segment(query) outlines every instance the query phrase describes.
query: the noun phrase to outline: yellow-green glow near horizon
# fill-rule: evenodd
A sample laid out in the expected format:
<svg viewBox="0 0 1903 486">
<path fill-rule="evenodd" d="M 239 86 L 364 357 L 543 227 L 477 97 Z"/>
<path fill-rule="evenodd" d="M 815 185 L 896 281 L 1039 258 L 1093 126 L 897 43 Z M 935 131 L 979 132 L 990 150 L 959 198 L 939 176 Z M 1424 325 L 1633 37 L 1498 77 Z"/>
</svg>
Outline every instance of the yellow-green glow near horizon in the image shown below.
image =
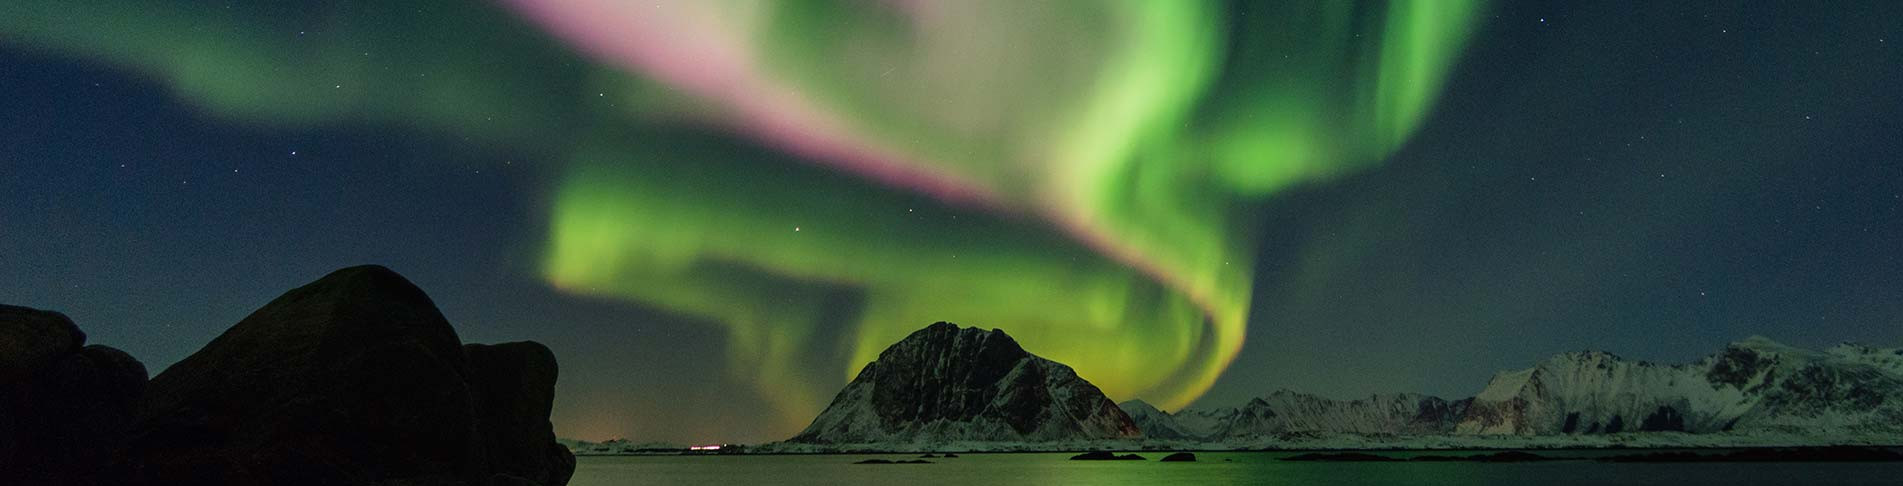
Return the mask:
<svg viewBox="0 0 1903 486">
<path fill-rule="evenodd" d="M 981 0 L 947 2 L 503 0 L 509 11 L 431 0 L 351 4 L 332 24 L 301 25 L 258 6 L 205 7 L 183 2 L 17 0 L 0 17 L 0 35 L 10 43 L 59 55 L 89 57 L 149 76 L 214 116 L 288 127 L 319 127 L 350 122 L 401 128 L 547 161 L 554 167 L 546 242 L 539 252 L 541 277 L 567 292 L 629 301 L 717 323 L 728 333 L 726 369 L 780 408 L 774 427 L 791 434 L 823 407 L 838 383 L 904 334 L 937 320 L 1007 330 L 1033 352 L 1071 365 L 1115 399 L 1142 398 L 1170 410 L 1187 404 L 1207 390 L 1240 349 L 1252 311 L 1273 328 L 1275 309 L 1249 309 L 1257 237 L 1264 232 L 1248 210 L 1279 190 L 1372 166 L 1399 148 L 1423 122 L 1480 14 L 1477 0 L 1394 2 L 1037 1 Z M 812 350 L 844 345 L 848 361 L 812 364 Z"/>
</svg>

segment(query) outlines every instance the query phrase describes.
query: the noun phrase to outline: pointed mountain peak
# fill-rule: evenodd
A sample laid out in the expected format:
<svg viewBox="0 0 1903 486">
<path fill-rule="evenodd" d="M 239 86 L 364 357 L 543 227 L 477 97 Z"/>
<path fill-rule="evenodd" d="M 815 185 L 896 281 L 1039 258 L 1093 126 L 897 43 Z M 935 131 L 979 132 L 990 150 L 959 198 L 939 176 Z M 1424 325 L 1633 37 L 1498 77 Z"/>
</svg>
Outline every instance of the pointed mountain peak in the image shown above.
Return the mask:
<svg viewBox="0 0 1903 486">
<path fill-rule="evenodd" d="M 864 367 L 807 429 L 789 441 L 824 444 L 920 444 L 949 441 L 1043 441 L 1140 437 L 1141 433 L 1125 411 L 1067 366 L 1030 354 L 1003 331 L 966 328 L 940 321 L 916 331 L 881 352 L 878 359 Z"/>
</svg>

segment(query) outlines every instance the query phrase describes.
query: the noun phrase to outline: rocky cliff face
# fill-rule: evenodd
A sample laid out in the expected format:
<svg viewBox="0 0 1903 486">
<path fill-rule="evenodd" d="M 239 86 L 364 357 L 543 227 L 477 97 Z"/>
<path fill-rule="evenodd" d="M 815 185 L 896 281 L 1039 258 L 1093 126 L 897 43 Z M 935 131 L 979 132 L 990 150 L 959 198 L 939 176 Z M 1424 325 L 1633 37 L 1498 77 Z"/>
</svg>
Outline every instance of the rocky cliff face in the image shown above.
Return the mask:
<svg viewBox="0 0 1903 486">
<path fill-rule="evenodd" d="M 869 363 L 812 424 L 789 442 L 823 444 L 886 443 L 934 443 L 952 441 L 1023 442 L 1128 438 L 1141 435 L 1128 415 L 1069 367 L 1031 354 L 1002 331 L 965 328 L 941 321 L 914 333 L 883 351 L 875 362 Z"/>
</svg>

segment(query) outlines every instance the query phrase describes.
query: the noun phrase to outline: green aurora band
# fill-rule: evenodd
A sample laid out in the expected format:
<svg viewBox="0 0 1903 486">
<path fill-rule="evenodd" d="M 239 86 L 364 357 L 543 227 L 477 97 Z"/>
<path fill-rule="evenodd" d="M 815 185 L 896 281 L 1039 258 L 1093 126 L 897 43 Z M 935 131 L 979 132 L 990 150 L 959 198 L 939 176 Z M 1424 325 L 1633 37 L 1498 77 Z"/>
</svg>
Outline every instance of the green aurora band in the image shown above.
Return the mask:
<svg viewBox="0 0 1903 486">
<path fill-rule="evenodd" d="M 0 43 L 102 61 L 155 78 L 216 117 L 289 128 L 366 124 L 409 130 L 547 161 L 557 173 L 540 273 L 564 291 L 636 302 L 723 325 L 729 335 L 727 369 L 777 405 L 776 429 L 796 430 L 825 404 L 832 387 L 903 335 L 937 319 L 1005 329 L 1036 353 L 1070 365 L 1117 399 L 1142 398 L 1169 410 L 1187 405 L 1210 387 L 1244 342 L 1259 227 L 1249 209 L 1281 189 L 1370 167 L 1400 147 L 1426 116 L 1483 9 L 1477 0 L 1395 2 L 1012 1 L 920 2 L 665 2 L 651 10 L 608 0 L 506 1 L 507 8 L 472 8 L 460 2 L 345 2 L 311 10 L 322 25 L 297 24 L 263 7 L 186 2 L 20 0 L 0 9 Z M 815 364 L 810 357 L 843 347 L 849 360 Z M 631 43 L 645 34 L 680 42 Z"/>
</svg>

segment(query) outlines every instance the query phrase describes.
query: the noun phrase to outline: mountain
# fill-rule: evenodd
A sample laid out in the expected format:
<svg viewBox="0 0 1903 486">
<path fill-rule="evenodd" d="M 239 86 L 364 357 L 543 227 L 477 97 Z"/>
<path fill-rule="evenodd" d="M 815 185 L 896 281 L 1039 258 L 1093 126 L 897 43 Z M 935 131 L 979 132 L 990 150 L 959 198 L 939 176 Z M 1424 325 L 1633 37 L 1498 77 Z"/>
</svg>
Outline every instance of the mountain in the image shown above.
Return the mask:
<svg viewBox="0 0 1903 486">
<path fill-rule="evenodd" d="M 1149 437 L 1162 439 L 1177 438 L 1208 440 L 1234 438 L 1338 434 L 1377 435 L 1416 435 L 1440 433 L 1450 430 L 1463 413 L 1469 400 L 1450 401 L 1420 394 L 1379 394 L 1360 399 L 1338 400 L 1284 390 L 1280 390 L 1263 397 L 1253 399 L 1242 407 L 1189 410 L 1174 414 L 1164 413 L 1136 399 L 1122 405 Z"/>
<path fill-rule="evenodd" d="M 1454 431 L 1461 434 L 1498 435 L 1536 435 L 1613 433 L 1625 431 L 1675 431 L 1702 433 L 1737 430 L 1787 432 L 1817 435 L 1882 431 L 1903 431 L 1903 350 L 1844 345 L 1821 352 L 1786 346 L 1759 336 L 1731 344 L 1718 353 L 1694 363 L 1671 365 L 1625 360 L 1602 351 L 1559 354 L 1529 369 L 1497 374 L 1478 396 Z"/>
<path fill-rule="evenodd" d="M 1070 367 L 1030 354 L 1003 331 L 961 327 L 941 321 L 919 330 L 884 350 L 875 361 L 865 366 L 808 428 L 787 442 L 810 444 L 914 444 L 955 442 L 1040 442 L 1138 438 L 1141 433 L 1129 416 L 1092 384 L 1078 376 Z"/>
<path fill-rule="evenodd" d="M 1903 431 L 1903 350 L 1844 344 L 1819 352 L 1792 347 L 1754 336 L 1693 363 L 1670 365 L 1628 360 L 1600 351 L 1562 353 L 1527 369 L 1498 373 L 1476 397 L 1452 400 L 1416 394 L 1381 394 L 1354 400 L 1329 399 L 1283 390 L 1252 400 L 1241 407 L 1193 409 L 1168 414 L 1136 399 L 1120 406 L 1150 438 L 1232 442 L 1236 439 L 1297 439 L 1339 435 L 1371 437 L 1396 436 L 1535 437 L 1578 436 L 1644 432 L 1771 434 L 1781 437 L 1881 436 Z"/>
<path fill-rule="evenodd" d="M 1155 439 L 1181 439 L 1198 438 L 1185 431 L 1185 427 L 1178 423 L 1176 416 L 1158 409 L 1152 405 L 1139 399 L 1133 399 L 1118 404 L 1118 407 L 1127 414 L 1145 437 Z"/>
</svg>

